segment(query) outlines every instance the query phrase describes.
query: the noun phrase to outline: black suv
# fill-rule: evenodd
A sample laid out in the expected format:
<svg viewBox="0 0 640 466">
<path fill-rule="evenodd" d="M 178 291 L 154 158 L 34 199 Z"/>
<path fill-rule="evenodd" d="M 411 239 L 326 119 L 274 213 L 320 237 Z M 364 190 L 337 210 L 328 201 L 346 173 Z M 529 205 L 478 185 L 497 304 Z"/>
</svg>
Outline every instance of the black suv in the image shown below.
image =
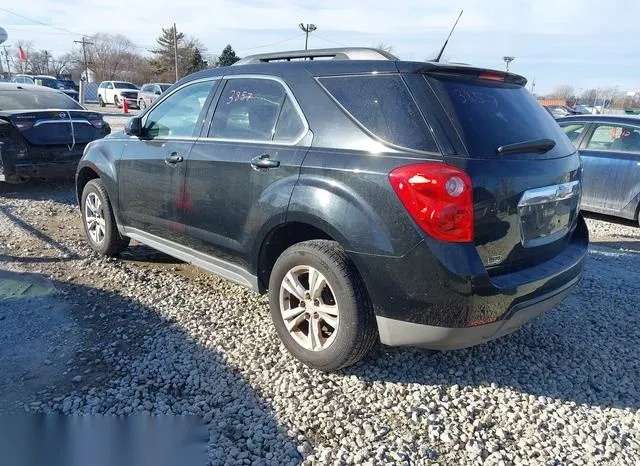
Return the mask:
<svg viewBox="0 0 640 466">
<path fill-rule="evenodd" d="M 575 149 L 551 116 L 527 93 L 523 76 L 459 65 L 400 61 L 383 51 L 356 48 L 316 50 L 252 56 L 234 66 L 198 72 L 178 82 L 141 115 L 129 120 L 124 131 L 89 144 L 77 171 L 77 191 L 88 242 L 100 254 L 115 255 L 128 245 L 131 238 L 269 296 L 274 327 L 288 350 L 307 365 L 323 370 L 334 370 L 359 361 L 378 340 L 387 345 L 414 345 L 434 349 L 460 349 L 503 336 L 562 301 L 579 282 L 588 243 L 588 230 L 579 212 L 581 166 Z"/>
</svg>

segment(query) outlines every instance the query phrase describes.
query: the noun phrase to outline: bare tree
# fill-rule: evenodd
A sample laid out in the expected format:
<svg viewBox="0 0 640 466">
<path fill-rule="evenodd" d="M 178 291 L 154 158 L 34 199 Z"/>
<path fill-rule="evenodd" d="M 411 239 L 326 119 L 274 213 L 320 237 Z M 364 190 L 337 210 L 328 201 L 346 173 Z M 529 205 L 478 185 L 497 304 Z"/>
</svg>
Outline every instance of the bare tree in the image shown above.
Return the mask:
<svg viewBox="0 0 640 466">
<path fill-rule="evenodd" d="M 383 41 L 381 43 L 380 41 L 376 47 L 376 48 L 384 51 L 388 53 L 393 54 L 394 52 L 394 46 L 388 44 Z"/>
<path fill-rule="evenodd" d="M 575 88 L 571 85 L 565 84 L 556 87 L 553 92 L 548 95 L 548 97 L 552 98 L 567 99 L 571 99 L 575 98 Z"/>
<path fill-rule="evenodd" d="M 87 58 L 89 67 L 95 74 L 95 79 L 99 81 L 105 80 L 124 79 L 128 73 L 132 73 L 139 56 L 135 51 L 135 45 L 125 35 L 117 34 L 98 33 L 87 39 L 91 44 L 86 46 Z M 84 62 L 83 52 L 81 48 L 76 48 L 73 53 L 73 62 L 83 64 Z"/>
</svg>

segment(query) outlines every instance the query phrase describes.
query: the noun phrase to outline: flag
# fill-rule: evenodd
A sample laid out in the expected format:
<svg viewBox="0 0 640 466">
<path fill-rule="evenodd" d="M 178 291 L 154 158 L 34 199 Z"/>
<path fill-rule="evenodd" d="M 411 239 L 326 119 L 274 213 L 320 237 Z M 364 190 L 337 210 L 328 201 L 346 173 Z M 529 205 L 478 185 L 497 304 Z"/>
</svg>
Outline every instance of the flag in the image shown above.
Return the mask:
<svg viewBox="0 0 640 466">
<path fill-rule="evenodd" d="M 20 45 L 18 48 L 18 56 L 20 60 L 20 61 L 25 62 L 27 61 L 27 55 L 23 48 Z"/>
</svg>

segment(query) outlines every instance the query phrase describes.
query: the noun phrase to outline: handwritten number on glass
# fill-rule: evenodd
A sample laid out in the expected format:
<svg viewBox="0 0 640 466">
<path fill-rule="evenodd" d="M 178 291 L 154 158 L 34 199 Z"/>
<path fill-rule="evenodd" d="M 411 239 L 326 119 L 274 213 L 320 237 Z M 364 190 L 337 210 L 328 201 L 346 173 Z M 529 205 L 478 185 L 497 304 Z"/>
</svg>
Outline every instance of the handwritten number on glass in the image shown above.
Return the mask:
<svg viewBox="0 0 640 466">
<path fill-rule="evenodd" d="M 253 98 L 253 93 L 245 90 L 241 91 L 233 89 L 231 90 L 226 102 L 227 105 L 238 101 L 247 101 Z"/>
</svg>

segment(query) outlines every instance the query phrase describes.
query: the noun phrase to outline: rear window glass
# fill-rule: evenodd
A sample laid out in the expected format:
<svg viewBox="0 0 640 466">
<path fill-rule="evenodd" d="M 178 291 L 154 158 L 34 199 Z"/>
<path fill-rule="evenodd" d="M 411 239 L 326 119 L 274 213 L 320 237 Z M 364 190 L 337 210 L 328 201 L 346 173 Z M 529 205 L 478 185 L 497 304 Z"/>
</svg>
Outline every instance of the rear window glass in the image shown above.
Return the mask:
<svg viewBox="0 0 640 466">
<path fill-rule="evenodd" d="M 327 90 L 345 109 L 350 115 L 369 131 L 379 138 L 394 145 L 423 151 L 434 152 L 438 151 L 436 144 L 431 135 L 422 116 L 402 79 L 399 75 L 380 75 L 376 76 L 348 76 L 319 78 L 320 82 Z"/>
<path fill-rule="evenodd" d="M 84 108 L 75 101 L 61 92 L 47 91 L 37 91 L 31 90 L 6 90 L 0 91 L 0 111 L 11 110 L 48 109 L 82 109 Z"/>
<path fill-rule="evenodd" d="M 424 77 L 431 80 L 442 102 L 459 132 L 471 157 L 496 156 L 498 146 L 545 138 L 554 140 L 557 144 L 551 151 L 547 152 L 546 156 L 556 156 L 567 155 L 575 151 L 552 116 L 546 111 L 524 87 L 512 84 L 444 77 L 430 78 Z"/>
</svg>

